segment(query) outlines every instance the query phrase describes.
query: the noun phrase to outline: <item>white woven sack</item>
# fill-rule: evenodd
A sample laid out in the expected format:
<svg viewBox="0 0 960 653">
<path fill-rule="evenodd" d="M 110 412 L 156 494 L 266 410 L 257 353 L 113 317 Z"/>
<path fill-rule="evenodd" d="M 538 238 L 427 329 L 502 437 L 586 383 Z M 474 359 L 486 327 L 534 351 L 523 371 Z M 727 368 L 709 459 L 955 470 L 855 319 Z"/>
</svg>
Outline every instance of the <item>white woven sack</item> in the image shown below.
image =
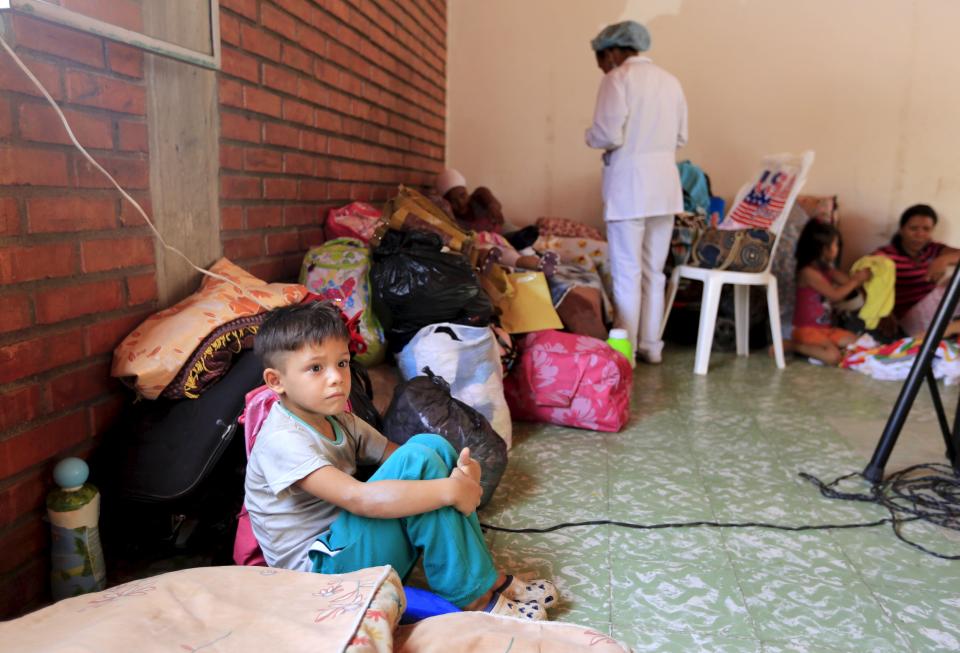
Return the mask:
<svg viewBox="0 0 960 653">
<path fill-rule="evenodd" d="M 473 327 L 449 323 L 439 323 L 422 328 L 397 356 L 398 365 L 404 381 L 421 375 L 424 367 L 429 367 L 433 373 L 444 378 L 450 386 L 452 396 L 472 407 L 484 416 L 495 430 L 506 442 L 508 449 L 512 446 L 512 422 L 504 394 L 501 362 L 495 338 L 489 327 Z"/>
</svg>

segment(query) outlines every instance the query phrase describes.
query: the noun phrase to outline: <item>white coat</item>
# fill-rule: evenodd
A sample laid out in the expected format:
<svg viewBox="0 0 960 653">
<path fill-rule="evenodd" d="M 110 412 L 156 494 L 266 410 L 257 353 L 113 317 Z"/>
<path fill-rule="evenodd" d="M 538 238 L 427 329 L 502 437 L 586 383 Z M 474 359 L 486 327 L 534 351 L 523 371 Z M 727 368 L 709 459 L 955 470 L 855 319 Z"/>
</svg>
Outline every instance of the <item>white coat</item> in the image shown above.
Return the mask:
<svg viewBox="0 0 960 653">
<path fill-rule="evenodd" d="M 674 76 L 655 65 L 646 56 L 632 56 L 604 76 L 599 89 L 593 124 L 586 132 L 587 146 L 606 150 L 603 180 L 604 217 L 607 222 L 680 213 L 683 209 L 682 189 L 676 165 L 676 149 L 687 143 L 687 106 L 680 83 Z"/>
</svg>

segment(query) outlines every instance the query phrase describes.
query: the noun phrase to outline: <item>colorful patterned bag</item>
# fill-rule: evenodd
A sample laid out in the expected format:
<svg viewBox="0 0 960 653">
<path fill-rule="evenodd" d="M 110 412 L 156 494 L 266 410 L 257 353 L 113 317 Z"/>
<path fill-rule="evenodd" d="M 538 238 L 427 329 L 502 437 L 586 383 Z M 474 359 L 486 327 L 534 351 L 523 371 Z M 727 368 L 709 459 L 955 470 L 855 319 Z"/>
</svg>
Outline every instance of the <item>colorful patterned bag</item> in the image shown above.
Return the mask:
<svg viewBox="0 0 960 653">
<path fill-rule="evenodd" d="M 330 208 L 324 226 L 324 234 L 327 240 L 339 238 L 354 238 L 368 244 L 374 234 L 382 215 L 381 211 L 370 205 L 362 202 L 354 202 L 339 208 Z"/>
<path fill-rule="evenodd" d="M 306 254 L 299 279 L 309 291 L 335 302 L 349 319 L 362 312 L 359 322 L 359 330 L 366 346 L 365 351 L 357 351 L 356 360 L 367 368 L 383 362 L 385 354 L 383 329 L 372 308 L 369 274 L 371 261 L 369 249 L 361 240 L 350 238 L 338 238 L 311 249 Z"/>
<path fill-rule="evenodd" d="M 701 232 L 690 254 L 690 264 L 702 268 L 743 272 L 761 272 L 766 270 L 775 238 L 773 233 L 765 229 L 756 228 L 735 230 L 724 230 L 716 228 L 707 228 Z"/>
<path fill-rule="evenodd" d="M 517 420 L 542 422 L 600 431 L 619 432 L 629 419 L 632 384 L 632 370 L 627 359 L 599 339 L 555 331 L 542 331 L 529 334 L 521 342 L 521 359 L 515 370 L 504 379 L 504 389 L 512 417 Z"/>
<path fill-rule="evenodd" d="M 675 267 L 688 264 L 693 253 L 693 249 L 702 232 L 708 227 L 703 216 L 691 213 L 676 214 L 672 234 L 670 255 L 667 262 L 666 268 L 669 272 Z"/>
</svg>

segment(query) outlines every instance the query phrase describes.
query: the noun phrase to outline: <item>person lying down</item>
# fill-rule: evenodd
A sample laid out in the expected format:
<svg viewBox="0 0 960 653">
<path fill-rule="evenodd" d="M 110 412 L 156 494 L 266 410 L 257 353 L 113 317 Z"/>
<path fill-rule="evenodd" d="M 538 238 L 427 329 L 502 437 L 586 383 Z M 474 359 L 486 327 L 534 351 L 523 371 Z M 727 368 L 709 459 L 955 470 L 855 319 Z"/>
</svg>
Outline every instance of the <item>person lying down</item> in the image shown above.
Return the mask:
<svg viewBox="0 0 960 653">
<path fill-rule="evenodd" d="M 538 238 L 536 227 L 527 227 L 521 230 L 515 230 L 510 226 L 509 231 L 504 234 L 506 224 L 500 203 L 487 187 L 478 187 L 471 193 L 467 190 L 465 177 L 455 169 L 447 169 L 438 175 L 435 184 L 436 197 L 443 200 L 441 207 L 449 210 L 452 216 L 463 229 L 477 233 L 477 246 L 485 250 L 481 259 L 480 267 L 482 272 L 489 272 L 491 267 L 498 264 L 510 267 L 542 271 L 549 278 L 561 260 L 556 252 L 546 251 L 539 254 L 530 247 Z"/>
</svg>

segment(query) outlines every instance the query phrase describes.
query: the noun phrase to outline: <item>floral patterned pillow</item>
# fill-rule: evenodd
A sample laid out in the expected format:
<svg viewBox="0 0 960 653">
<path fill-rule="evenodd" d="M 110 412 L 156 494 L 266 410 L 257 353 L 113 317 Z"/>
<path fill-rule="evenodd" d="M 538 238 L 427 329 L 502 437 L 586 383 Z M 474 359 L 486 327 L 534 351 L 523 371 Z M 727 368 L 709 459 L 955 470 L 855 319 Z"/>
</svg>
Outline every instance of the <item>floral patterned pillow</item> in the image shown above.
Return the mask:
<svg viewBox="0 0 960 653">
<path fill-rule="evenodd" d="M 299 284 L 269 284 L 255 277 L 226 259 L 221 257 L 209 270 L 231 280 L 234 284 L 205 276 L 198 291 L 171 307 L 151 315 L 125 338 L 115 350 L 111 375 L 119 378 L 133 387 L 146 399 L 156 399 L 186 363 L 199 344 L 212 332 L 227 323 L 242 317 L 255 315 L 266 310 L 300 302 L 308 292 Z"/>
<path fill-rule="evenodd" d="M 539 217 L 536 222 L 540 234 L 544 236 L 549 235 L 553 236 L 577 238 L 583 238 L 600 241 L 605 240 L 599 230 L 595 228 L 571 219 L 554 217 Z"/>
</svg>

